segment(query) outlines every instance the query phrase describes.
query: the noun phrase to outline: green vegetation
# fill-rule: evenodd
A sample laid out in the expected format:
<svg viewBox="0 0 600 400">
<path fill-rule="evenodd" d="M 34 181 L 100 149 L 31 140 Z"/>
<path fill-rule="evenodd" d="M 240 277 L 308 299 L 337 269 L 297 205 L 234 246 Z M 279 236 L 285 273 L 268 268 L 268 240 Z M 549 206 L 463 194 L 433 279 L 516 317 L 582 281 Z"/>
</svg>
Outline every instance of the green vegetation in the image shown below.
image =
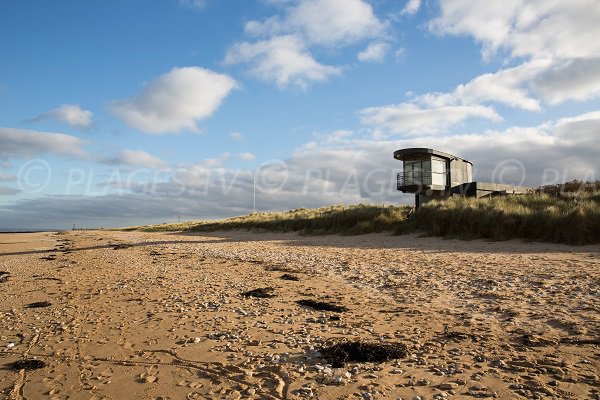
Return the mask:
<svg viewBox="0 0 600 400">
<path fill-rule="evenodd" d="M 431 235 L 467 239 L 485 238 L 495 240 L 519 239 L 574 244 L 600 243 L 600 182 L 589 184 L 574 181 L 565 184 L 541 187 L 534 194 L 499 196 L 484 198 L 456 198 L 430 202 L 414 213 L 411 206 L 377 206 L 373 205 L 337 206 L 315 209 L 299 209 L 286 212 L 274 212 L 258 213 L 216 221 L 199 221 L 176 224 L 168 224 L 128 228 L 124 230 L 159 231 L 184 231 L 193 232 L 242 229 L 287 232 L 294 231 L 306 234 L 333 234 L 352 235 L 379 232 L 390 232 L 398 234 L 419 232 Z"/>
<path fill-rule="evenodd" d="M 469 239 L 484 238 L 498 240 L 520 239 L 575 244 L 587 244 L 600 242 L 600 195 L 581 193 L 557 197 L 544 193 L 526 195 L 502 196 L 481 199 L 469 198 L 454 198 L 444 201 L 434 201 L 421 208 L 412 222 L 414 227 L 431 235 Z"/>
<path fill-rule="evenodd" d="M 352 235 L 386 231 L 393 232 L 399 229 L 399 225 L 406 221 L 411 210 L 411 206 L 385 206 L 365 205 L 345 206 L 337 205 L 331 207 L 312 209 L 298 209 L 285 212 L 271 212 L 257 213 L 215 221 L 198 221 L 176 224 L 167 224 L 127 228 L 123 230 L 137 230 L 154 232 L 161 231 L 183 231 L 194 232 L 243 229 L 250 230 L 260 230 L 286 232 L 296 231 L 308 234 L 339 234 Z"/>
</svg>

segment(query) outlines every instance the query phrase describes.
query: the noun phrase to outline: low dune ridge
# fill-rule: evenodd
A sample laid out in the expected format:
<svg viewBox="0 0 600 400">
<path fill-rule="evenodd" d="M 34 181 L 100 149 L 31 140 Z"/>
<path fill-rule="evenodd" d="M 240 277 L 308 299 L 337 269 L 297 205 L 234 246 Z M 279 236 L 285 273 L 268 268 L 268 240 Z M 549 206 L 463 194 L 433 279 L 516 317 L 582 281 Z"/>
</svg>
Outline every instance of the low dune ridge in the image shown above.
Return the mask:
<svg viewBox="0 0 600 400">
<path fill-rule="evenodd" d="M 190 234 L 133 232 L 88 231 L 0 236 L 0 390 L 6 398 L 180 399 L 317 399 L 554 398 L 598 398 L 600 367 L 600 246 L 571 247 L 557 244 L 444 240 L 406 235 L 372 234 L 357 236 L 301 236 L 289 233 L 218 232 Z"/>
</svg>

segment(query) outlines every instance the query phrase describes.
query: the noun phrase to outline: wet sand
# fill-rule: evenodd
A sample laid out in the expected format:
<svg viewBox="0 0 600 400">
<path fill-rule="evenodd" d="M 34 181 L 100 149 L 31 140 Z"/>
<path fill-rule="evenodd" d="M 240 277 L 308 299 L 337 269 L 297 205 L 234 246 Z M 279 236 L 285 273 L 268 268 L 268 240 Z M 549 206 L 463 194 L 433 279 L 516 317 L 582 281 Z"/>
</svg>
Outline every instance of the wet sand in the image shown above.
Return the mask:
<svg viewBox="0 0 600 400">
<path fill-rule="evenodd" d="M 355 399 L 514 398 L 541 399 L 600 398 L 600 246 L 572 247 L 541 243 L 462 241 L 377 234 L 351 237 L 234 232 L 194 235 L 90 231 L 76 233 L 0 234 L 0 395 L 7 398 L 134 399 Z M 334 369 L 318 350 L 325 344 L 343 339 L 405 344 L 407 351 L 400 359 L 378 363 L 349 363 Z M 299 299 L 324 301 L 348 308 L 345 312 L 317 311 L 298 304 Z M 273 288 L 271 298 L 244 297 L 242 293 L 259 288 Z M 37 365 L 27 365 L 11 364 L 23 359 L 43 361 Z M 283 274 L 293 275 L 297 280 L 282 279 Z"/>
</svg>

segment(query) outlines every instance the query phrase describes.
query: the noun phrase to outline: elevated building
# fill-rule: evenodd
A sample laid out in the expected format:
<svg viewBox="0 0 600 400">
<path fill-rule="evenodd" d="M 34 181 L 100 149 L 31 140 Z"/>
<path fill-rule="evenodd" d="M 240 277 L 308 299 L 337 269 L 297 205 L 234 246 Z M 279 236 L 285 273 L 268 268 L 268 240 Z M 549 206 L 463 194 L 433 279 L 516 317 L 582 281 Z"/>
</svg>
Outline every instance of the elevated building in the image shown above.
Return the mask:
<svg viewBox="0 0 600 400">
<path fill-rule="evenodd" d="M 415 193 L 415 204 L 417 208 L 433 199 L 444 199 L 454 196 L 468 196 L 481 197 L 504 194 L 523 194 L 529 192 L 533 189 L 527 187 L 478 182 L 474 182 L 472 170 L 473 164 L 468 160 L 430 148 L 408 148 L 394 151 L 394 158 L 403 162 L 403 171 L 397 175 L 397 189 L 402 193 Z"/>
</svg>

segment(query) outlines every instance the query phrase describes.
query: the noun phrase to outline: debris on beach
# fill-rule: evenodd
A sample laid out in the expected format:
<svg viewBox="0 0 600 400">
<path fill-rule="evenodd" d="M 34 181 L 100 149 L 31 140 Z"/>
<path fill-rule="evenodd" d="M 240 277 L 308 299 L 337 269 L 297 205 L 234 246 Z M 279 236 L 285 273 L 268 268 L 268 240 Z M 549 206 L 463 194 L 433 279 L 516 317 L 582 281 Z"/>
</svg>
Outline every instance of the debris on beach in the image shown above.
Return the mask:
<svg viewBox="0 0 600 400">
<path fill-rule="evenodd" d="M 277 265 L 272 265 L 274 266 L 269 266 L 265 268 L 267 271 L 280 272 L 288 273 L 292 274 L 296 274 L 303 273 L 298 269 L 292 268 L 292 267 Z"/>
<path fill-rule="evenodd" d="M 348 311 L 348 307 L 338 305 L 334 303 L 313 300 L 311 299 L 304 299 L 302 300 L 298 300 L 296 303 L 300 305 L 314 309 L 320 311 L 343 312 Z"/>
<path fill-rule="evenodd" d="M 35 359 L 22 359 L 9 364 L 8 363 L 8 368 L 16 371 L 20 370 L 24 370 L 29 371 L 43 368 L 47 365 L 43 361 Z"/>
<path fill-rule="evenodd" d="M 247 291 L 242 293 L 242 296 L 246 297 L 263 298 L 270 298 L 275 297 L 274 291 L 275 289 L 271 287 L 267 287 L 263 288 L 259 288 Z"/>
<path fill-rule="evenodd" d="M 287 273 L 281 276 L 280 279 L 284 280 L 293 281 L 300 281 L 300 278 L 295 275 Z"/>
<path fill-rule="evenodd" d="M 334 368 L 340 368 L 349 362 L 382 362 L 405 357 L 407 353 L 406 345 L 399 343 L 374 343 L 359 341 L 354 341 L 343 340 L 330 344 L 326 343 L 323 347 L 319 348 L 319 351 L 325 359 L 331 363 Z"/>
<path fill-rule="evenodd" d="M 42 308 L 51 306 L 51 303 L 47 301 L 41 301 L 39 302 L 34 302 L 27 305 L 26 304 L 26 308 Z"/>
<path fill-rule="evenodd" d="M 4 283 L 7 282 L 10 276 L 10 273 L 5 271 L 0 271 L 0 283 Z"/>
</svg>

